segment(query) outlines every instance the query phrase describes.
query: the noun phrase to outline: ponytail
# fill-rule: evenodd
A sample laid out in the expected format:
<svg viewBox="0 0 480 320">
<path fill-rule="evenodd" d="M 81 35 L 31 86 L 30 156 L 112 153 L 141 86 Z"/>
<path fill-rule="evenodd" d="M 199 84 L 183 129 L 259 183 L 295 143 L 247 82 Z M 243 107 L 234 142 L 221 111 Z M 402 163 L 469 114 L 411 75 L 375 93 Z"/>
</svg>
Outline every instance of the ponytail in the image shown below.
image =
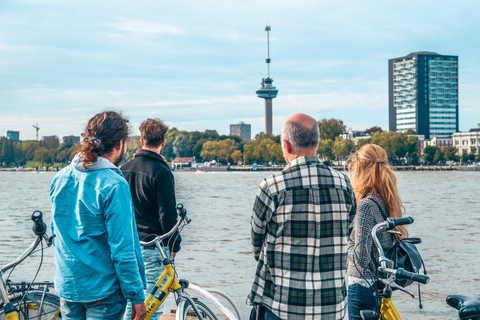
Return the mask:
<svg viewBox="0 0 480 320">
<path fill-rule="evenodd" d="M 124 119 L 119 113 L 112 111 L 108 111 L 99 113 L 89 120 L 83 136 L 83 145 L 80 151 L 80 153 L 83 159 L 83 165 L 88 171 L 88 166 L 98 160 L 98 157 L 110 153 L 124 139 L 128 137 L 129 129 L 127 124 L 128 120 Z"/>
</svg>

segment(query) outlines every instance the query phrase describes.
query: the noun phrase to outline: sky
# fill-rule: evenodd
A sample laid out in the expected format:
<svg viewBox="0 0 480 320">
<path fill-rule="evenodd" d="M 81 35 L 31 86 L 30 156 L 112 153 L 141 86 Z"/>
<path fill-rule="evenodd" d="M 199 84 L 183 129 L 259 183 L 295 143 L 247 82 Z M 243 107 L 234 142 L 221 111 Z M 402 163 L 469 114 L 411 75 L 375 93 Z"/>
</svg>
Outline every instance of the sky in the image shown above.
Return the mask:
<svg viewBox="0 0 480 320">
<path fill-rule="evenodd" d="M 480 122 L 480 0 L 437 1 L 368 1 L 279 0 L 273 1 L 230 0 L 174 1 L 145 0 L 123 1 L 1 0 L 0 5 L 0 136 L 5 136 L 8 130 L 20 131 L 20 140 L 35 139 L 35 129 L 31 126 L 38 123 L 40 136 L 80 135 L 89 119 L 98 112 L 109 110 L 119 111 L 129 119 L 134 134 L 138 134 L 138 125 L 147 118 L 161 118 L 171 127 L 187 131 L 213 129 L 222 134 L 229 134 L 229 125 L 242 121 L 252 125 L 252 136 L 264 129 L 264 100 L 256 97 L 255 93 L 266 74 L 266 24 L 271 25 L 270 40 L 271 76 L 279 92 L 273 103 L 273 134 L 279 134 L 282 122 L 290 115 L 299 112 L 308 114 L 319 120 L 325 118 L 341 119 L 352 130 L 363 130 L 377 125 L 388 131 L 388 59 L 400 57 L 419 50 L 459 56 L 459 93 L 460 131 L 468 131 Z"/>
</svg>

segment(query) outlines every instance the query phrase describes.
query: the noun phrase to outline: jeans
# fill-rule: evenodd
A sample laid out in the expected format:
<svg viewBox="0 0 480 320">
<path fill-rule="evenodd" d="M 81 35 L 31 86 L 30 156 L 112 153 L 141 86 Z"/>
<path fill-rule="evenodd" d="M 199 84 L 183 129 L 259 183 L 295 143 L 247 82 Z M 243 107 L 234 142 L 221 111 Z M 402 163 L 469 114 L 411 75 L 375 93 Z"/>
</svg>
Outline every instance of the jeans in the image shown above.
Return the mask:
<svg viewBox="0 0 480 320">
<path fill-rule="evenodd" d="M 271 311 L 267 308 L 265 308 L 265 318 L 263 319 L 268 320 L 283 320 L 277 316 Z"/>
<path fill-rule="evenodd" d="M 144 290 L 146 298 L 155 285 L 158 279 L 164 270 L 164 266 L 161 262 L 161 256 L 157 248 L 153 249 L 147 249 L 141 245 L 141 250 L 145 265 L 146 278 L 147 282 L 147 288 L 148 289 Z M 126 311 L 124 316 L 124 320 L 130 320 L 131 316 L 132 308 L 131 301 L 128 301 Z M 162 314 L 164 306 L 161 304 L 151 319 L 154 320 L 158 320 Z M 170 251 L 168 247 L 162 247 L 163 251 L 168 258 L 170 254 Z M 164 284 L 168 277 L 162 282 L 162 286 Z M 156 261 L 160 260 L 160 264 Z"/>
<path fill-rule="evenodd" d="M 349 286 L 348 287 L 348 293 L 347 297 L 348 303 L 348 312 L 349 320 L 362 319 L 360 315 L 360 310 L 369 310 L 376 311 L 377 301 L 375 294 L 375 289 L 371 288 L 366 288 L 358 284 L 354 284 Z"/>
<path fill-rule="evenodd" d="M 61 300 L 61 312 L 63 320 L 117 320 L 121 319 L 125 309 L 126 301 L 120 289 L 106 298 L 98 301 L 86 303 L 78 302 L 68 302 L 62 299 Z"/>
</svg>

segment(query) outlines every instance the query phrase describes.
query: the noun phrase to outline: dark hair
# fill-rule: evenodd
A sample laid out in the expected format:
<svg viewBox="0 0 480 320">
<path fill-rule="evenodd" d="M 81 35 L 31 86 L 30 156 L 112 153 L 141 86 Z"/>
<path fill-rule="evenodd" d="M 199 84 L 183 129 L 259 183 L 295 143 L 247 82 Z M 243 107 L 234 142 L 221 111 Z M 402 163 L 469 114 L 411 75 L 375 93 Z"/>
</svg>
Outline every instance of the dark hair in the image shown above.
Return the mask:
<svg viewBox="0 0 480 320">
<path fill-rule="evenodd" d="M 141 137 L 147 147 L 157 148 L 162 144 L 165 139 L 165 136 L 168 129 L 168 126 L 163 123 L 160 119 L 150 119 L 150 118 L 141 123 L 139 129 L 141 133 Z"/>
<path fill-rule="evenodd" d="M 285 140 L 289 141 L 291 145 L 293 150 L 297 151 L 308 148 L 317 148 L 319 143 L 319 135 L 320 137 L 319 127 L 317 123 L 310 128 L 296 122 L 290 121 L 286 121 L 282 126 L 281 131 Z"/>
<path fill-rule="evenodd" d="M 111 152 L 122 140 L 128 138 L 129 130 L 127 123 L 129 121 L 122 117 L 122 115 L 113 111 L 104 111 L 106 112 L 99 113 L 90 119 L 85 129 L 83 136 L 83 145 L 80 151 L 84 162 L 83 165 L 88 170 L 88 165 L 97 161 L 98 157 Z"/>
</svg>

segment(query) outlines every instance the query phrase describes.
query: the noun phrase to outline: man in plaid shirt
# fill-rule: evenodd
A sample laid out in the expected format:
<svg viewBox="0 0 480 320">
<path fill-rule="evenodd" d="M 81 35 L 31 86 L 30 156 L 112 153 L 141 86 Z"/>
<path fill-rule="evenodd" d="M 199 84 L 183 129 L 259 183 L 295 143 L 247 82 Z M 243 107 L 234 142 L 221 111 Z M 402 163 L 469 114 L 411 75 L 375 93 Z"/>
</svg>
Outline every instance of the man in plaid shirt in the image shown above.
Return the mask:
<svg viewBox="0 0 480 320">
<path fill-rule="evenodd" d="M 255 279 L 248 300 L 250 304 L 259 306 L 259 310 L 264 310 L 266 320 L 291 319 L 344 319 L 346 307 L 346 287 L 345 280 L 347 264 L 347 245 L 354 218 L 356 206 L 353 189 L 347 176 L 324 165 L 316 155 L 319 139 L 319 129 L 317 121 L 306 114 L 297 114 L 288 118 L 281 128 L 281 144 L 284 157 L 288 164 L 283 171 L 267 178 L 261 183 L 256 197 L 251 220 L 252 227 L 251 238 L 254 256 L 258 263 Z"/>
</svg>

